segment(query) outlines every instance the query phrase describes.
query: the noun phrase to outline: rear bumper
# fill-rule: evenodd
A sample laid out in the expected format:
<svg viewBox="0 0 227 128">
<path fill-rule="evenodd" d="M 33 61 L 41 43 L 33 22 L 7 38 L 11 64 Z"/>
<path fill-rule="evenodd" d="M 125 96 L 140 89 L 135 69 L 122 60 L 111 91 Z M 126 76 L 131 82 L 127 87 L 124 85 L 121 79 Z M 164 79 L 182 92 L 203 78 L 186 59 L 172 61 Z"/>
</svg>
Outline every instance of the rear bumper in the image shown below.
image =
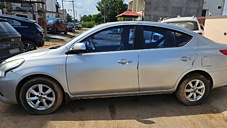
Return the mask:
<svg viewBox="0 0 227 128">
<path fill-rule="evenodd" d="M 226 86 L 227 84 L 226 73 L 227 75 L 227 70 L 224 70 L 220 71 L 212 72 L 211 75 L 213 78 L 213 88 L 217 88 L 222 86 Z"/>
</svg>

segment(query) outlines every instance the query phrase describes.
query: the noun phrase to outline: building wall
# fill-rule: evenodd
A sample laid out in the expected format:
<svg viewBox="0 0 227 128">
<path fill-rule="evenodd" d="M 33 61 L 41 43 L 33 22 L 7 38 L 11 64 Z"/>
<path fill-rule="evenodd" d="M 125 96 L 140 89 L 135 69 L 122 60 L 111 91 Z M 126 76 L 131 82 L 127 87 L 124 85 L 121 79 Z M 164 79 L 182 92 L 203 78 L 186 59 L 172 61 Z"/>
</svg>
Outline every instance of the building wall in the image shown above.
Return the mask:
<svg viewBox="0 0 227 128">
<path fill-rule="evenodd" d="M 204 31 L 204 36 L 216 42 L 221 43 L 227 44 L 227 16 L 219 16 L 217 17 L 207 17 L 205 22 Z"/>
<path fill-rule="evenodd" d="M 183 16 L 181 17 L 190 16 L 201 16 L 202 12 L 203 2 L 203 0 L 145 0 L 146 4 L 145 5 L 145 9 L 144 20 L 147 21 L 157 21 L 161 18 L 170 17 L 175 17 L 178 15 Z"/>
<path fill-rule="evenodd" d="M 22 7 L 22 4 L 20 3 L 11 3 L 11 7 L 13 11 L 11 11 L 11 14 L 14 15 L 19 15 L 36 21 L 37 23 L 41 17 L 42 19 L 43 17 L 41 12 L 42 8 L 42 4 L 40 3 L 33 4 L 32 6 L 28 7 Z M 56 0 L 46 0 L 45 6 L 46 10 L 46 17 L 59 17 L 59 13 L 57 11 L 57 6 L 56 8 L 57 2 Z M 6 12 L 8 11 L 3 11 Z"/>
<path fill-rule="evenodd" d="M 226 0 L 204 0 L 203 10 L 205 15 L 202 16 L 219 16 L 223 14 L 224 7 L 225 1 Z"/>
<path fill-rule="evenodd" d="M 66 9 L 61 9 L 60 11 L 59 9 L 60 18 L 66 19 L 67 13 Z"/>
<path fill-rule="evenodd" d="M 46 0 L 46 17 L 59 17 L 59 13 L 57 11 L 57 6 L 56 8 L 57 2 L 56 0 Z"/>
</svg>

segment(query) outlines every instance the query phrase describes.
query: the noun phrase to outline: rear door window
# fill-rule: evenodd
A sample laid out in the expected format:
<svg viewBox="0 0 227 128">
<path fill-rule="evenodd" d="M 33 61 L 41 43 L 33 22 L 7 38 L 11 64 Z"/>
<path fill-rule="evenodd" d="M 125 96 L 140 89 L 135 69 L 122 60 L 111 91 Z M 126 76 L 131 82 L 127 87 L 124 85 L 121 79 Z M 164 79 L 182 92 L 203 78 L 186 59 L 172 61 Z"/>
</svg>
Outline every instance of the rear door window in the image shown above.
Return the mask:
<svg viewBox="0 0 227 128">
<path fill-rule="evenodd" d="M 143 30 L 144 42 L 144 47 L 145 49 L 156 48 L 162 48 L 175 47 L 179 47 L 183 46 L 189 42 L 191 40 L 192 36 L 186 34 L 181 32 L 178 32 L 176 31 L 163 28 L 153 27 L 145 26 Z"/>
</svg>

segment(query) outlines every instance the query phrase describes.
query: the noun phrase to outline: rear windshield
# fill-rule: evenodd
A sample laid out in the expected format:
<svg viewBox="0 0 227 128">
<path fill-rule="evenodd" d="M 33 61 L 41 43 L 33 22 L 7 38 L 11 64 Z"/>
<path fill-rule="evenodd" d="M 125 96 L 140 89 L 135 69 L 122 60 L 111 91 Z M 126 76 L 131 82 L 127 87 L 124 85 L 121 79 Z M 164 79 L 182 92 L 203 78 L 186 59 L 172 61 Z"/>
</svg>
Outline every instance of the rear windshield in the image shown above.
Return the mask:
<svg viewBox="0 0 227 128">
<path fill-rule="evenodd" d="M 178 26 L 185 28 L 186 28 L 193 31 L 198 30 L 198 26 L 197 22 L 191 21 L 183 21 L 179 22 L 169 22 L 166 24 L 170 24 Z"/>
<path fill-rule="evenodd" d="M 56 22 L 57 19 L 51 19 L 47 21 L 49 22 L 47 23 L 52 23 Z"/>
<path fill-rule="evenodd" d="M 7 22 L 0 22 L 0 33 L 10 33 L 15 32 L 15 29 Z"/>
</svg>

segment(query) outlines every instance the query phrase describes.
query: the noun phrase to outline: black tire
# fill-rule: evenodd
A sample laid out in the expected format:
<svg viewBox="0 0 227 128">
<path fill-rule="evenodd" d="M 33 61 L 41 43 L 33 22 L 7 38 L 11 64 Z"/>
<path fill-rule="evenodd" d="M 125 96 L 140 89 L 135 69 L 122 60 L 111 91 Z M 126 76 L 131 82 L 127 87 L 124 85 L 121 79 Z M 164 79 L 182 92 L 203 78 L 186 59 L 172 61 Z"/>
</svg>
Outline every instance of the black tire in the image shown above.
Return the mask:
<svg viewBox="0 0 227 128">
<path fill-rule="evenodd" d="M 19 98 L 22 105 L 29 113 L 34 114 L 41 115 L 45 114 L 49 114 L 57 110 L 61 105 L 63 101 L 63 92 L 58 83 L 53 80 L 46 77 L 36 77 L 38 78 L 34 78 L 26 82 L 21 88 Z"/>
<path fill-rule="evenodd" d="M 208 80 L 202 75 L 195 73 L 194 73 L 185 77 L 181 83 L 180 83 L 176 92 L 176 95 L 180 102 L 181 101 L 183 104 L 188 105 L 197 105 L 202 103 L 208 96 L 210 89 L 210 84 L 209 80 Z"/>
<path fill-rule="evenodd" d="M 24 50 L 25 52 L 35 50 L 37 49 L 37 47 L 35 43 L 31 41 L 27 40 L 22 42 L 24 43 Z"/>
<path fill-rule="evenodd" d="M 58 34 L 59 32 L 60 31 L 56 28 L 54 28 L 53 34 Z"/>
<path fill-rule="evenodd" d="M 65 36 L 68 32 L 68 31 L 67 28 L 64 32 Z"/>
</svg>

